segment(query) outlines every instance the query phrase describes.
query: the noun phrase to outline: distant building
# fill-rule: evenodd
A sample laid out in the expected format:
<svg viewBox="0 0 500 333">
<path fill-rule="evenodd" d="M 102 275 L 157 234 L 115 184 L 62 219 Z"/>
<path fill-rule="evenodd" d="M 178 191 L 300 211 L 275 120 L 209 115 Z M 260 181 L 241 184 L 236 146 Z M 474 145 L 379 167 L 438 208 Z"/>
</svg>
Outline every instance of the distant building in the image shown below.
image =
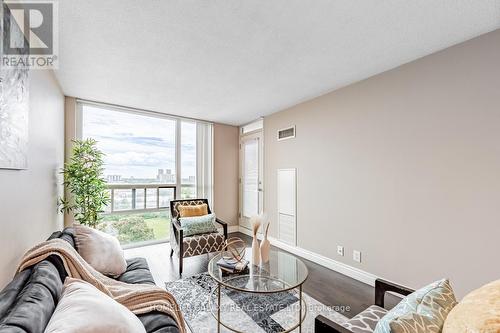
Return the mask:
<svg viewBox="0 0 500 333">
<path fill-rule="evenodd" d="M 157 177 L 156 177 L 158 182 L 161 183 L 175 183 L 175 175 L 173 174 L 171 169 L 158 169 Z"/>
<path fill-rule="evenodd" d="M 187 178 L 183 178 L 181 179 L 181 183 L 186 185 L 187 184 L 196 184 L 196 177 L 194 176 L 190 176 Z"/>
<path fill-rule="evenodd" d="M 106 178 L 107 182 L 109 183 L 113 183 L 120 182 L 122 178 L 122 176 L 121 175 L 107 175 Z"/>
</svg>

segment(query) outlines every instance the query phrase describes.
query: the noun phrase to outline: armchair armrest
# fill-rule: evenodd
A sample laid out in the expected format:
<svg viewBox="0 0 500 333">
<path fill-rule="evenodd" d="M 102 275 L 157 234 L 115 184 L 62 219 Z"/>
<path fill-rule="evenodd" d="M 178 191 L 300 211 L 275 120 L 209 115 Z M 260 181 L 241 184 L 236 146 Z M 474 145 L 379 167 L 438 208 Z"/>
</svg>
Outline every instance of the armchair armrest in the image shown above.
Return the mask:
<svg viewBox="0 0 500 333">
<path fill-rule="evenodd" d="M 171 220 L 172 228 L 173 226 L 174 235 L 173 235 L 176 241 L 179 248 L 179 253 L 183 254 L 183 230 L 178 219 L 176 218 L 172 218 Z"/>
<path fill-rule="evenodd" d="M 175 232 L 178 232 L 182 230 L 182 228 L 178 219 L 176 218 L 172 218 L 171 221 L 171 223 L 173 227 Z"/>
<path fill-rule="evenodd" d="M 383 308 L 385 301 L 385 296 L 386 292 L 394 292 L 404 296 L 406 296 L 414 292 L 415 290 L 409 288 L 404 286 L 398 285 L 394 283 L 380 279 L 375 280 L 375 304 Z"/>
<path fill-rule="evenodd" d="M 336 323 L 325 317 L 321 315 L 319 315 L 315 318 L 315 322 L 314 331 L 316 333 L 352 333 L 351 331 Z"/>
<path fill-rule="evenodd" d="M 223 221 L 218 218 L 216 218 L 216 223 L 220 224 L 223 228 L 223 231 L 225 239 L 227 240 L 228 234 L 228 228 L 227 223 Z"/>
</svg>

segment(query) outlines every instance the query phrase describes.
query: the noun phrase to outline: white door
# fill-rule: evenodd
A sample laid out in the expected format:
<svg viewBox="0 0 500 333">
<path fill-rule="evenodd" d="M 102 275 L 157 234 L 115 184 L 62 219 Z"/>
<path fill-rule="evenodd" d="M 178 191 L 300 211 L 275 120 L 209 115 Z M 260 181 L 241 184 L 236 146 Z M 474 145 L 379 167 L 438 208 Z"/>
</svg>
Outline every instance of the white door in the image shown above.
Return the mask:
<svg viewBox="0 0 500 333">
<path fill-rule="evenodd" d="M 262 170 L 263 163 L 262 158 L 262 134 L 259 132 L 248 135 L 241 138 L 240 159 L 241 163 L 240 172 L 240 225 L 251 230 L 250 218 L 261 213 L 263 208 L 263 193 Z"/>
</svg>

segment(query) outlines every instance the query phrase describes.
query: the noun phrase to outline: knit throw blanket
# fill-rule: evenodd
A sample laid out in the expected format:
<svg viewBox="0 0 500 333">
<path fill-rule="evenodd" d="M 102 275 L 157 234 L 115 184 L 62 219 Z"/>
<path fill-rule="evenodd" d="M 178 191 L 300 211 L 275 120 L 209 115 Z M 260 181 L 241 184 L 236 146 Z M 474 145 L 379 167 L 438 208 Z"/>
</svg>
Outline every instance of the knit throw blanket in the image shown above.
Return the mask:
<svg viewBox="0 0 500 333">
<path fill-rule="evenodd" d="M 22 259 L 16 271 L 19 272 L 43 260 L 52 255 L 58 256 L 62 261 L 69 277 L 80 279 L 89 283 L 119 303 L 123 305 L 136 315 L 156 311 L 164 312 L 174 318 L 178 326 L 181 333 L 185 333 L 186 331 L 184 320 L 177 303 L 172 295 L 167 291 L 156 286 L 141 284 L 130 284 L 115 280 L 102 274 L 89 265 L 67 241 L 60 239 L 53 239 L 41 243 L 28 250 Z"/>
</svg>

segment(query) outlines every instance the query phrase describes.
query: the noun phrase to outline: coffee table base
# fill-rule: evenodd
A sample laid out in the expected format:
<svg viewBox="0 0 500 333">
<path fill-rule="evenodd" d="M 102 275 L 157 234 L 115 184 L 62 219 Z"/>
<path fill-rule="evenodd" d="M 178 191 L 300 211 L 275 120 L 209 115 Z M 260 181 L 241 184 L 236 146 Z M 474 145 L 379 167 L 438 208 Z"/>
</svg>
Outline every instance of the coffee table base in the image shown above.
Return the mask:
<svg viewBox="0 0 500 333">
<path fill-rule="evenodd" d="M 241 292 L 245 292 L 252 293 L 252 292 L 235 289 L 229 287 L 218 282 L 218 287 L 211 293 L 213 294 L 217 293 L 217 305 L 215 310 L 212 301 L 216 297 L 210 297 L 210 311 L 212 315 L 217 321 L 217 332 L 220 333 L 221 327 L 222 326 L 233 332 L 242 333 L 246 333 L 231 327 L 227 324 L 221 321 L 221 288 L 225 287 L 225 288 Z M 293 289 L 298 289 L 299 297 L 299 322 L 287 330 L 283 331 L 283 333 L 291 332 L 298 328 L 300 333 L 302 328 L 302 323 L 303 323 L 307 314 L 307 306 L 305 301 L 303 298 L 302 285 L 297 286 L 299 287 Z"/>
</svg>

